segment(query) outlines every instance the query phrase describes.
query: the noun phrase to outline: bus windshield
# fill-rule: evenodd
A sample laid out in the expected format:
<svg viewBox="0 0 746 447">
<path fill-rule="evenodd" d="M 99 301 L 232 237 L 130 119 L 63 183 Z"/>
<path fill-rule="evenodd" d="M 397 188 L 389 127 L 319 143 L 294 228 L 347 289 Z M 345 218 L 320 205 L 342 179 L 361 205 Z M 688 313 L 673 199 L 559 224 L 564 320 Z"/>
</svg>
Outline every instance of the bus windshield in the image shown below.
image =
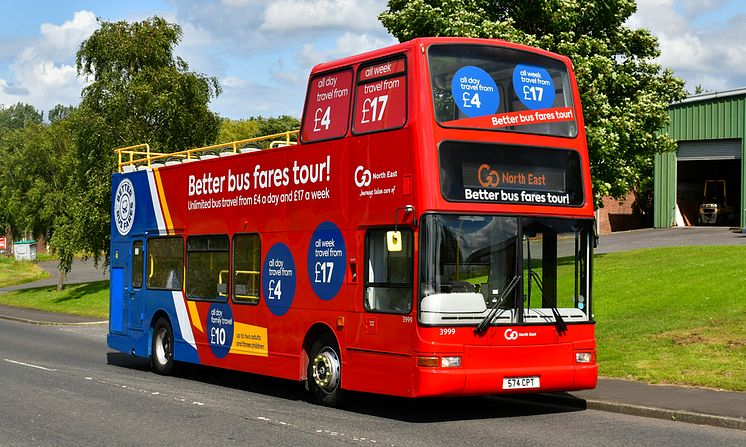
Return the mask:
<svg viewBox="0 0 746 447">
<path fill-rule="evenodd" d="M 552 218 L 430 214 L 423 217 L 422 224 L 420 266 L 420 322 L 431 325 L 478 325 L 489 315 L 492 307 L 498 307 L 488 323 L 496 324 L 544 323 L 590 321 L 590 258 L 592 250 L 592 221 Z"/>
<path fill-rule="evenodd" d="M 436 120 L 443 126 L 448 127 L 486 129 L 568 137 L 577 136 L 577 127 L 568 70 L 562 61 L 535 54 L 513 49 L 481 45 L 435 45 L 429 48 L 428 56 L 433 100 Z"/>
</svg>

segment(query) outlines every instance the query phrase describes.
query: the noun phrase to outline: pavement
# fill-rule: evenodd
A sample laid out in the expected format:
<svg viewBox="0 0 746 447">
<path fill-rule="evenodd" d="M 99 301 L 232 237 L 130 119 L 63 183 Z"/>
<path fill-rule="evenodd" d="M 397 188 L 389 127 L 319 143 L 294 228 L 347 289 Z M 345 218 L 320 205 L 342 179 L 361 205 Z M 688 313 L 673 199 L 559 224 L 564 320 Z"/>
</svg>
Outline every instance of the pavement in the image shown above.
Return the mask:
<svg viewBox="0 0 746 447">
<path fill-rule="evenodd" d="M 746 430 L 746 392 L 738 392 L 682 386 L 649 384 L 641 382 L 600 377 L 596 389 L 565 393 L 551 393 L 539 395 L 524 395 L 516 398 L 568 407 L 589 409 L 689 423 L 735 429 Z M 730 229 L 722 227 L 686 227 L 682 228 L 633 230 L 601 237 L 596 252 L 600 253 L 648 247 L 684 245 L 746 245 L 746 235 L 739 229 Z M 108 322 L 87 318 L 0 305 L 0 318 L 40 325 L 76 325 L 104 324 Z M 90 277 L 85 281 L 102 280 L 102 270 L 83 263 L 76 266 L 87 271 L 82 277 Z M 20 287 L 39 287 L 40 283 L 26 283 Z M 81 278 L 78 272 L 68 278 Z"/>
</svg>

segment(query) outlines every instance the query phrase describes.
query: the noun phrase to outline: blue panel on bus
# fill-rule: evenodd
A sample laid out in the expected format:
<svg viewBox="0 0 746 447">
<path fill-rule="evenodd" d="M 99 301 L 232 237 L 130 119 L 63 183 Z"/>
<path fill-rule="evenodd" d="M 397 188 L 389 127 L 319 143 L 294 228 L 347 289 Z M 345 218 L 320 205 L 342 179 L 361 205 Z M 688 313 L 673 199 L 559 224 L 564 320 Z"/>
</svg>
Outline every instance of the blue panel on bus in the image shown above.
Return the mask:
<svg viewBox="0 0 746 447">
<path fill-rule="evenodd" d="M 293 256 L 288 246 L 282 243 L 276 243 L 269 250 L 265 258 L 262 271 L 262 289 L 266 303 L 272 313 L 276 316 L 282 316 L 286 314 L 291 307 L 294 297 L 296 286 L 296 280 L 295 265 Z"/>
<path fill-rule="evenodd" d="M 308 275 L 313 289 L 317 296 L 323 300 L 330 300 L 335 297 L 341 288 L 344 279 L 346 263 L 346 252 L 344 239 L 340 230 L 335 223 L 326 221 L 322 223 L 317 227 L 312 235 L 308 251 Z"/>
<path fill-rule="evenodd" d="M 500 101 L 500 94 L 494 79 L 486 71 L 479 67 L 473 66 L 465 66 L 458 70 L 453 76 L 451 89 L 453 98 L 459 109 L 466 115 L 470 117 L 475 117 L 491 115 L 497 112 Z"/>
<path fill-rule="evenodd" d="M 112 268 L 110 275 L 110 331 L 115 332 L 122 332 L 123 328 L 123 286 L 124 270 L 121 268 Z"/>
<path fill-rule="evenodd" d="M 147 231 L 152 232 L 156 231 L 164 234 L 166 230 L 158 196 L 154 174 L 152 170 L 138 171 L 125 174 L 113 174 L 112 179 L 112 193 L 111 232 L 112 242 L 120 242 L 128 240 L 134 236 L 143 234 Z"/>
<path fill-rule="evenodd" d="M 519 99 L 528 109 L 533 110 L 548 108 L 554 106 L 555 93 L 555 89 L 553 80 L 546 69 L 541 67 L 519 64 L 514 68 L 513 81 L 514 91 Z"/>
</svg>

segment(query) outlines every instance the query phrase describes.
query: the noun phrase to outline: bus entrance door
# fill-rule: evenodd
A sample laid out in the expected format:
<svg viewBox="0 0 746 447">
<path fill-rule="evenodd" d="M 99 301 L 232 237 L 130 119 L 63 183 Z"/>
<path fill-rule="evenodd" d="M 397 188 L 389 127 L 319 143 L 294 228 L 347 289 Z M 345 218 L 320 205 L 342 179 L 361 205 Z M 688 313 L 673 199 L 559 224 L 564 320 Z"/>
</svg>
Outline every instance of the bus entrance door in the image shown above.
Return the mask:
<svg viewBox="0 0 746 447">
<path fill-rule="evenodd" d="M 145 258 L 143 241 L 138 240 L 133 242 L 131 250 L 131 254 L 125 262 L 125 270 L 130 270 L 131 282 L 123 287 L 124 295 L 124 299 L 128 301 L 126 305 L 129 309 L 128 328 L 136 330 L 142 330 L 144 316 L 143 299 L 144 262 Z"/>
<path fill-rule="evenodd" d="M 111 254 L 110 289 L 110 332 L 121 334 L 125 332 L 125 323 L 128 316 L 128 311 L 127 302 L 124 298 L 125 294 L 125 261 L 128 257 L 125 255 L 129 252 L 129 248 L 127 244 L 112 244 Z"/>
</svg>

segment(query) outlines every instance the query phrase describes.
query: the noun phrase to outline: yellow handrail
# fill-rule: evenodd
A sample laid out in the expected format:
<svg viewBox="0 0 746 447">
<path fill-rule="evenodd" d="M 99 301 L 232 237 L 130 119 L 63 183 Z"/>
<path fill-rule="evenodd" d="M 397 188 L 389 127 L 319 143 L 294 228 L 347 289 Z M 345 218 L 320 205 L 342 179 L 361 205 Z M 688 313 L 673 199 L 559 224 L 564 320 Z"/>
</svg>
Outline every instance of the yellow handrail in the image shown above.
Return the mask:
<svg viewBox="0 0 746 447">
<path fill-rule="evenodd" d="M 196 159 L 199 153 L 225 149 L 230 149 L 232 153 L 238 153 L 242 145 L 270 140 L 270 148 L 280 147 L 284 146 L 297 144 L 297 142 L 291 140 L 291 136 L 298 136 L 299 130 L 293 130 L 284 132 L 241 140 L 169 153 L 159 153 L 151 152 L 149 144 L 142 144 L 114 149 L 118 157 L 118 172 L 122 173 L 125 166 L 131 166 L 144 165 L 151 167 L 152 163 L 158 160 L 169 158 Z M 124 161 L 123 158 L 129 158 Z M 144 148 L 145 151 L 139 150 Z"/>
</svg>

